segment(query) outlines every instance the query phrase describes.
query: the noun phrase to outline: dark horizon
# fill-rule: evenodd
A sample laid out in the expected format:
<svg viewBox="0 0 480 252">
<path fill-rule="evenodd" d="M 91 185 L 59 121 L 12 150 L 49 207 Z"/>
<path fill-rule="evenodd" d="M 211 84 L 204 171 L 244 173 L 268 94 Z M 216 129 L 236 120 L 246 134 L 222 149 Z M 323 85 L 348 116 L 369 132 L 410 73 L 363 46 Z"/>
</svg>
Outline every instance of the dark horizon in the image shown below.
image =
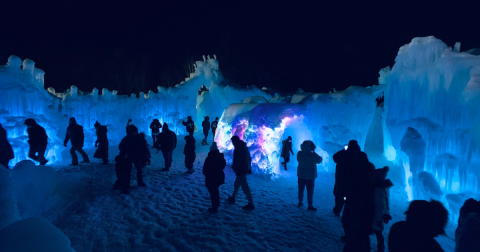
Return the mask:
<svg viewBox="0 0 480 252">
<path fill-rule="evenodd" d="M 140 4 L 125 2 L 93 3 L 82 2 L 49 4 L 19 2 L 6 4 L 2 15 L 0 63 L 4 65 L 10 55 L 33 59 L 38 67 L 45 71 L 45 88 L 52 87 L 61 92 L 73 85 L 86 92 L 94 88 L 116 89 L 122 94 L 156 91 L 156 87 L 177 84 L 186 77 L 184 66 L 188 62 L 202 60 L 202 55 L 217 56 L 221 71 L 230 82 L 245 86 L 250 85 L 273 88 L 286 92 L 294 92 L 299 88 L 311 92 L 328 92 L 334 89 L 343 90 L 352 85 L 367 86 L 378 84 L 378 72 L 385 66 L 393 66 L 399 47 L 409 43 L 414 37 L 435 36 L 452 48 L 455 42 L 462 42 L 461 52 L 480 46 L 480 35 L 472 30 L 479 22 L 472 4 L 445 6 L 434 6 L 426 4 L 391 3 L 371 4 L 353 2 L 298 4 L 257 4 L 180 2 Z"/>
</svg>

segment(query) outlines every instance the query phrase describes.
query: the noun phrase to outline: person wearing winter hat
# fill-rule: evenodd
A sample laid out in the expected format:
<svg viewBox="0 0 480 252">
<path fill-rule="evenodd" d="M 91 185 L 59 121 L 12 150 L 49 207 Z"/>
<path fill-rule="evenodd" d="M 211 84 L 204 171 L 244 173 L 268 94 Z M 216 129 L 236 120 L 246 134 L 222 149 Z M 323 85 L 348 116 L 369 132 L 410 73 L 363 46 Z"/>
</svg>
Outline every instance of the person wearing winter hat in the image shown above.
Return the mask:
<svg viewBox="0 0 480 252">
<path fill-rule="evenodd" d="M 238 136 L 234 136 L 230 139 L 235 148 L 233 153 L 233 157 L 232 168 L 236 174 L 236 178 L 234 184 L 234 190 L 232 195 L 228 199 L 229 203 L 235 203 L 235 199 L 241 186 L 248 201 L 248 204 L 242 207 L 243 209 L 247 210 L 251 210 L 255 209 L 252 196 L 247 180 L 247 174 L 252 174 L 251 167 L 251 158 L 250 153 L 247 147 L 245 142 L 241 140 Z"/>
<path fill-rule="evenodd" d="M 168 171 L 171 166 L 173 160 L 172 159 L 173 152 L 176 147 L 177 141 L 177 137 L 175 133 L 169 129 L 168 123 L 164 123 L 162 130 L 162 134 L 161 132 L 159 136 L 160 142 L 160 146 L 165 162 L 165 168 L 162 169 L 162 171 Z"/>
<path fill-rule="evenodd" d="M 218 122 L 219 118 L 217 116 L 214 121 L 211 124 L 211 128 L 213 137 L 213 141 L 215 139 L 216 131 L 218 126 Z"/>
<path fill-rule="evenodd" d="M 297 167 L 298 187 L 298 199 L 299 201 L 298 206 L 303 206 L 303 201 L 305 186 L 307 189 L 307 194 L 308 210 L 313 211 L 317 210 L 313 205 L 314 182 L 317 177 L 317 165 L 322 162 L 322 157 L 315 153 L 314 151 L 316 147 L 312 141 L 306 140 L 301 145 L 301 150 L 297 153 L 298 169 Z"/>
<path fill-rule="evenodd" d="M 203 174 L 205 177 L 205 185 L 209 192 L 212 205 L 213 206 L 207 210 L 212 213 L 217 212 L 220 204 L 219 187 L 224 183 L 225 177 L 224 170 L 226 163 L 223 153 L 220 153 L 215 142 L 213 142 L 207 157 L 204 163 L 203 170 Z"/>
<path fill-rule="evenodd" d="M 287 170 L 287 164 L 290 160 L 290 152 L 293 156 L 294 154 L 294 153 L 292 149 L 292 138 L 293 137 L 289 136 L 288 137 L 286 140 L 282 141 L 282 145 L 281 156 L 282 158 L 283 156 L 284 162 L 281 163 L 284 167 L 285 170 Z"/>
<path fill-rule="evenodd" d="M 382 252 L 385 250 L 384 238 L 382 233 L 384 229 L 384 223 L 388 223 L 392 218 L 389 211 L 389 190 L 394 184 L 388 179 L 386 179 L 389 168 L 390 167 L 386 166 L 382 168 L 374 170 L 372 181 L 373 179 L 375 189 L 374 194 L 374 204 L 375 208 L 374 215 L 374 219 L 372 227 L 377 238 L 377 251 Z"/>
<path fill-rule="evenodd" d="M 153 141 L 152 148 L 156 148 L 159 140 L 160 128 L 162 128 L 162 126 L 158 119 L 154 119 L 150 125 L 150 129 L 152 130 L 152 137 Z"/>
</svg>

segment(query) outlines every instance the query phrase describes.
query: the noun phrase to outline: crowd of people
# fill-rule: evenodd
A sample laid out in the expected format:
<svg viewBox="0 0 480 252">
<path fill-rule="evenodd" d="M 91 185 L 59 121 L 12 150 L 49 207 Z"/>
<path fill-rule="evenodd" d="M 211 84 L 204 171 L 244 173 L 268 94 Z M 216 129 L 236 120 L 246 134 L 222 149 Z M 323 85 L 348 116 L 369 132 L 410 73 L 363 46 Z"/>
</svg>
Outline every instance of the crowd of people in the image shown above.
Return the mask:
<svg viewBox="0 0 480 252">
<path fill-rule="evenodd" d="M 377 168 L 368 160 L 367 154 L 361 151 L 357 141 L 351 140 L 344 148 L 333 155 L 333 159 L 336 164 L 333 213 L 338 216 L 342 215 L 341 220 L 345 235 L 339 238 L 345 242 L 344 251 L 370 251 L 370 235 L 375 235 L 377 240 L 377 251 L 385 251 L 383 232 L 385 225 L 391 221 L 389 201 L 389 190 L 394 184 L 387 178 L 389 167 Z M 406 220 L 393 224 L 388 235 L 388 248 L 390 252 L 411 251 L 444 251 L 434 238 L 443 234 L 448 220 L 448 212 L 440 201 L 413 200 L 406 213 Z M 113 190 L 119 190 L 124 194 L 129 194 L 130 181 L 132 166 L 137 169 L 137 185 L 145 188 L 142 171 L 145 166 L 150 164 L 151 155 L 144 133 L 139 133 L 131 118 L 127 123 L 125 136 L 119 144 L 119 155 L 115 157 L 115 170 L 117 179 L 113 186 Z M 316 146 L 312 141 L 307 140 L 302 143 L 297 154 L 298 206 L 302 207 L 305 187 L 307 191 L 307 211 L 316 211 L 313 202 L 314 187 L 317 176 L 317 165 L 322 162 L 322 157 L 315 152 Z M 477 251 L 480 245 L 480 202 L 469 198 L 461 209 L 456 232 L 457 251 Z M 233 186 L 233 193 L 226 199 L 233 205 L 241 187 L 249 203 L 241 208 L 248 210 L 256 209 L 246 175 L 252 174 L 251 157 L 246 143 L 237 136 L 232 136 L 231 141 L 234 146 L 232 168 L 236 176 Z M 211 205 L 208 211 L 212 213 L 218 212 L 220 201 L 219 187 L 225 183 L 225 173 L 226 161 L 223 153 L 220 153 L 216 143 L 212 142 L 208 155 L 204 162 L 203 171 L 205 178 L 205 185 L 210 195 Z M 169 171 L 172 164 L 172 154 L 177 145 L 177 137 L 167 123 L 161 124 L 157 118 L 150 125 L 153 141 L 152 147 L 162 152 L 166 166 L 161 171 Z M 48 140 L 45 129 L 36 123 L 34 119 L 28 118 L 24 123 L 27 127 L 30 158 L 44 165 L 49 161 L 44 158 Z M 82 163 L 90 163 L 88 156 L 83 150 L 84 142 L 83 127 L 72 117 L 67 128 L 64 145 L 71 143 L 72 166 L 78 165 L 77 151 L 82 155 Z M 194 132 L 196 127 L 190 115 L 186 122 L 182 121 L 188 133 L 184 138 L 186 143 L 184 147 L 185 165 L 188 174 L 195 172 L 193 164 L 196 158 Z M 95 142 L 96 151 L 94 157 L 102 160 L 104 164 L 108 164 L 108 149 L 107 126 L 101 125 L 96 121 L 95 126 L 97 138 Z M 6 131 L 0 123 L 0 164 L 8 168 L 9 161 L 14 158 L 14 152 L 8 140 Z M 290 160 L 290 153 L 294 155 L 291 136 L 282 142 L 281 156 L 284 160 L 281 164 L 287 171 L 287 164 Z M 214 137 L 218 124 L 218 116 L 211 124 L 207 116 L 202 123 L 204 138 L 201 145 L 209 145 L 207 139 L 210 129 Z"/>
</svg>

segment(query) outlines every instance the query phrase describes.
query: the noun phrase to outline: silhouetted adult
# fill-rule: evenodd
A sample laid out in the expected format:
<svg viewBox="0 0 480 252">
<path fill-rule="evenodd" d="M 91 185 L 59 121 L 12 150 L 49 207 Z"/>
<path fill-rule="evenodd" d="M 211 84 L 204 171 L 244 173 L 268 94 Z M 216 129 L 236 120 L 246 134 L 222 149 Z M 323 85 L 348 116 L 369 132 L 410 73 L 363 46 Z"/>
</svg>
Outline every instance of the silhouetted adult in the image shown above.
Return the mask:
<svg viewBox="0 0 480 252">
<path fill-rule="evenodd" d="M 304 191 L 306 186 L 307 190 L 308 211 L 314 211 L 318 210 L 313 206 L 313 197 L 315 180 L 317 177 L 317 164 L 321 163 L 322 157 L 317 154 L 314 151 L 316 147 L 312 141 L 306 140 L 301 145 L 301 150 L 297 153 L 298 169 L 297 167 L 298 187 L 298 199 L 299 201 L 298 206 L 303 206 Z"/>
<path fill-rule="evenodd" d="M 14 152 L 12 148 L 12 147 L 8 141 L 7 134 L 6 130 L 3 127 L 1 123 L 0 126 L 0 164 L 4 166 L 5 168 L 9 169 L 9 168 L 8 164 L 10 160 L 14 158 Z"/>
<path fill-rule="evenodd" d="M 292 149 L 292 138 L 293 137 L 289 136 L 288 137 L 286 140 L 282 141 L 282 145 L 281 156 L 282 158 L 283 156 L 284 162 L 281 163 L 284 167 L 285 170 L 287 170 L 287 164 L 290 160 L 290 152 L 293 156 L 294 154 L 294 153 Z"/>
<path fill-rule="evenodd" d="M 160 128 L 162 128 L 162 126 L 158 119 L 154 119 L 150 125 L 150 129 L 152 130 L 152 135 L 153 143 L 152 148 L 156 148 L 157 147 L 158 137 L 159 133 L 160 135 Z"/>
<path fill-rule="evenodd" d="M 127 136 L 122 139 L 119 145 L 120 155 L 115 159 L 125 163 L 119 165 L 120 169 L 120 175 L 114 188 L 115 189 L 119 188 L 123 194 L 129 194 L 128 188 L 130 187 L 130 183 L 132 164 L 134 165 L 137 170 L 137 182 L 138 186 L 144 187 L 147 185 L 143 182 L 142 169 L 142 155 L 144 155 L 144 150 L 148 151 L 148 147 L 143 146 L 144 138 L 142 142 L 142 138 L 138 135 L 138 130 L 136 126 L 130 126 Z"/>
<path fill-rule="evenodd" d="M 375 189 L 374 194 L 374 204 L 375 208 L 374 213 L 374 220 L 372 226 L 377 239 L 377 252 L 383 252 L 385 249 L 384 238 L 382 233 L 384 229 L 384 223 L 388 223 L 392 218 L 390 215 L 389 206 L 389 190 L 394 184 L 388 179 L 386 179 L 389 170 L 388 165 L 380 169 L 376 169 L 373 174 L 373 180 Z"/>
<path fill-rule="evenodd" d="M 193 121 L 191 117 L 192 116 L 188 116 L 187 118 L 187 122 L 183 121 L 182 120 L 182 124 L 186 127 L 186 131 L 187 131 L 189 135 L 193 136 L 195 128 L 194 122 Z"/>
<path fill-rule="evenodd" d="M 208 134 L 210 129 L 210 125 L 209 118 L 207 115 L 202 123 L 203 131 L 205 137 L 203 138 L 205 139 L 203 139 L 201 144 L 204 145 L 208 145 L 207 140 Z"/>
<path fill-rule="evenodd" d="M 338 216 L 342 211 L 345 201 L 346 193 L 350 180 L 349 171 L 354 168 L 355 165 L 354 156 L 356 152 L 360 151 L 360 148 L 356 140 L 351 140 L 348 145 L 348 149 L 343 149 L 339 151 L 333 155 L 333 159 L 336 164 L 335 179 L 335 183 L 333 193 L 335 197 L 335 205 L 333 209 L 334 214 Z"/>
<path fill-rule="evenodd" d="M 72 157 L 72 164 L 70 165 L 78 165 L 78 158 L 76 152 L 77 151 L 82 155 L 83 161 L 80 163 L 90 163 L 88 156 L 83 150 L 84 142 L 84 136 L 83 127 L 80 125 L 78 125 L 74 117 L 69 118 L 69 125 L 67 128 L 67 130 L 64 142 L 64 146 L 66 147 L 69 140 L 71 141 L 71 146 L 70 153 Z"/>
<path fill-rule="evenodd" d="M 48 141 L 48 137 L 46 133 L 44 128 L 37 124 L 35 119 L 27 118 L 24 123 L 27 127 L 27 131 L 29 138 L 28 142 L 30 147 L 28 157 L 34 160 L 40 162 L 40 165 L 45 165 L 48 161 L 44 157 L 47 146 Z M 38 155 L 35 154 L 38 153 Z"/>
<path fill-rule="evenodd" d="M 217 116 L 214 121 L 211 124 L 211 128 L 213 136 L 213 140 L 214 140 L 216 133 L 217 128 L 218 126 L 218 122 L 219 118 Z"/>
<path fill-rule="evenodd" d="M 207 210 L 213 213 L 218 211 L 219 203 L 220 205 L 219 187 L 224 183 L 225 177 L 224 170 L 226 163 L 223 153 L 220 153 L 215 142 L 213 142 L 207 157 L 204 163 L 203 170 L 203 174 L 205 177 L 205 185 L 209 192 L 212 205 L 213 206 Z"/>
<path fill-rule="evenodd" d="M 411 203 L 406 213 L 406 221 L 401 221 L 392 225 L 388 238 L 388 250 L 391 252 L 403 252 L 407 251 L 412 252 L 423 252 L 427 251 L 432 252 L 442 252 L 444 251 L 434 238 L 445 233 L 444 230 L 448 220 L 448 212 L 440 202 L 433 200 L 429 202 L 422 200 L 414 200 Z"/>
<path fill-rule="evenodd" d="M 455 232 L 455 239 L 456 243 L 455 252 L 468 252 L 475 251 L 479 250 L 480 246 L 480 202 L 470 198 L 464 204 L 460 210 L 460 215 L 458 221 L 458 226 Z"/>
<path fill-rule="evenodd" d="M 231 140 L 234 147 L 232 167 L 236 175 L 236 178 L 234 184 L 234 190 L 232 196 L 228 197 L 228 201 L 233 204 L 240 188 L 241 187 L 248 200 L 248 204 L 242 207 L 243 209 L 247 210 L 251 210 L 255 209 L 252 196 L 247 180 L 247 174 L 252 174 L 251 167 L 251 157 L 248 149 L 244 141 L 240 140 L 238 136 L 232 136 Z"/>
<path fill-rule="evenodd" d="M 164 123 L 162 131 L 159 136 L 160 142 L 160 146 L 165 162 L 165 168 L 162 169 L 162 171 L 169 171 L 170 166 L 171 168 L 172 158 L 173 152 L 176 147 L 177 141 L 177 137 L 175 133 L 173 131 L 169 130 L 168 124 Z"/>
<path fill-rule="evenodd" d="M 355 155 L 355 166 L 349 172 L 348 184 L 346 194 L 345 208 L 342 217 L 342 224 L 344 228 L 347 243 L 343 251 L 370 251 L 370 244 L 369 235 L 372 230 L 372 226 L 374 215 L 374 189 L 372 181 L 372 176 L 375 169 L 374 165 L 370 163 L 365 152 L 358 151 Z"/>
<path fill-rule="evenodd" d="M 184 138 L 186 142 L 183 153 L 185 156 L 185 165 L 188 170 L 188 174 L 192 174 L 194 172 L 193 165 L 194 162 L 196 157 L 195 148 L 195 142 L 196 142 L 193 136 L 188 135 L 184 137 Z"/>
<path fill-rule="evenodd" d="M 108 152 L 109 144 L 107 136 L 107 126 L 101 125 L 97 120 L 94 126 L 96 130 L 97 139 L 95 142 L 95 148 L 98 148 L 97 149 L 94 154 L 94 158 L 102 159 L 104 165 L 109 163 L 108 156 Z"/>
</svg>

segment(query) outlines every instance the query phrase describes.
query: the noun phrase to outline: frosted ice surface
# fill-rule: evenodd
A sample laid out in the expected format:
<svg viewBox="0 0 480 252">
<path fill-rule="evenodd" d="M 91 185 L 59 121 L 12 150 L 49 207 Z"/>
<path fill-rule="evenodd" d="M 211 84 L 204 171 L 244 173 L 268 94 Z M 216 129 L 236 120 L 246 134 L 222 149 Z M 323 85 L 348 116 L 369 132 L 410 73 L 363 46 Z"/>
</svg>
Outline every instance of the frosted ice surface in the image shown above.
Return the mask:
<svg viewBox="0 0 480 252">
<path fill-rule="evenodd" d="M 413 177 L 405 187 L 422 191 L 419 174 L 424 174 L 423 185 L 425 185 L 425 178 L 432 180 L 427 174 L 431 174 L 434 179 L 444 194 L 456 194 L 464 192 L 478 193 L 480 174 L 480 143 L 479 139 L 480 107 L 480 57 L 465 53 L 459 53 L 459 43 L 453 50 L 441 41 L 433 37 L 414 38 L 411 43 L 400 48 L 394 65 L 388 79 L 385 94 L 385 108 L 383 120 L 384 128 L 384 146 L 385 154 L 390 160 L 394 160 L 398 163 L 409 163 L 405 167 L 410 169 Z M 409 133 L 415 131 L 418 139 L 424 139 L 423 149 L 419 149 L 418 141 L 413 141 L 414 135 L 407 140 Z M 420 195 L 418 191 L 411 195 Z M 428 198 L 424 195 L 420 198 Z"/>
<path fill-rule="evenodd" d="M 15 159 L 10 162 L 12 166 L 19 161 L 27 159 L 28 149 L 26 127 L 22 124 L 26 118 L 33 118 L 46 129 L 49 140 L 46 156 L 50 164 L 62 160 L 62 151 L 66 151 L 62 144 L 69 117 L 75 117 L 78 123 L 84 127 L 85 135 L 85 148 L 92 148 L 96 139 L 94 126 L 95 121 L 108 126 L 108 137 L 111 145 L 117 145 L 125 134 L 125 126 L 128 119 L 132 119 L 134 124 L 142 131 L 150 135 L 149 125 L 155 117 L 162 123 L 167 122 L 172 130 L 179 134 L 185 134 L 185 128 L 181 123 L 182 119 L 191 116 L 199 127 L 204 116 L 219 117 L 225 108 L 235 101 L 239 102 L 247 97 L 260 96 L 265 100 L 272 97 L 255 86 L 239 88 L 228 85 L 219 70 L 217 60 L 208 58 L 203 61 L 197 61 L 195 71 L 189 78 L 172 88 L 166 89 L 159 86 L 157 92 L 140 93 L 138 99 L 135 94 L 129 95 L 117 95 L 117 91 L 102 90 L 100 95 L 97 88 L 89 92 L 84 92 L 73 86 L 65 92 L 58 93 L 52 88 L 44 90 L 44 72 L 36 67 L 32 60 L 27 59 L 22 62 L 18 57 L 11 55 L 6 66 L 0 66 L 0 122 L 7 131 L 9 140 L 12 144 L 15 154 Z M 204 85 L 210 90 L 198 96 L 197 90 Z"/>
</svg>

